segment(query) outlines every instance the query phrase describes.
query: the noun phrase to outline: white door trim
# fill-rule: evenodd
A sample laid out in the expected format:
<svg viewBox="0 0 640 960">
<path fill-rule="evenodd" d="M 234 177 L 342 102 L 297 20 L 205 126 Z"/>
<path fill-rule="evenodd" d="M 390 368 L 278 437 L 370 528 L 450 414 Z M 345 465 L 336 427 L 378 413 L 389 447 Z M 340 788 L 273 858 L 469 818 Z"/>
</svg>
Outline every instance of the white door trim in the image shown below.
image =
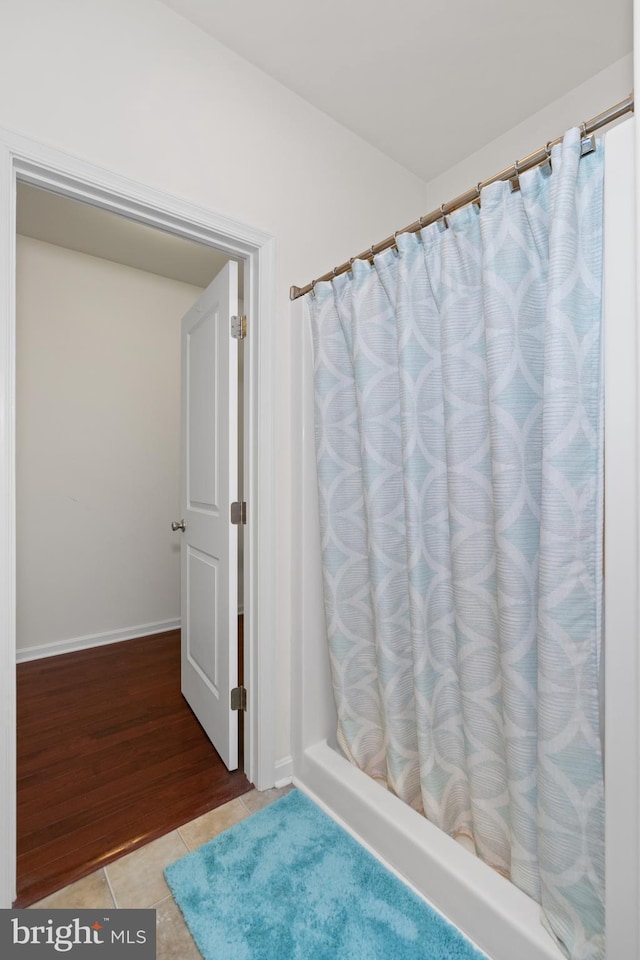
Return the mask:
<svg viewBox="0 0 640 960">
<path fill-rule="evenodd" d="M 275 726 L 271 698 L 275 685 L 274 571 L 271 555 L 275 523 L 272 403 L 273 379 L 275 291 L 274 239 L 271 235 L 126 178 L 9 131 L 0 129 L 0 908 L 11 907 L 16 892 L 16 704 L 15 681 L 16 650 L 15 459 L 15 282 L 16 248 L 15 194 L 18 179 L 208 245 L 245 261 L 244 303 L 250 326 L 245 346 L 245 496 L 249 520 L 245 532 L 244 586 L 245 684 L 249 698 L 245 729 L 245 768 L 248 778 L 261 790 L 275 784 Z"/>
</svg>

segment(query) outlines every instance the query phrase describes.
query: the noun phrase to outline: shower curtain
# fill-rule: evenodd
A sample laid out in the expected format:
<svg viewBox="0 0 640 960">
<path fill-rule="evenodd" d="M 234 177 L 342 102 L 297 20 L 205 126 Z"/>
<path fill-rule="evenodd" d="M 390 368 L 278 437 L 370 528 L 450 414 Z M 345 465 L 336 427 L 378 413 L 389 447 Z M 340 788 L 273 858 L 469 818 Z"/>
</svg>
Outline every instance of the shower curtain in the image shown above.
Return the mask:
<svg viewBox="0 0 640 960">
<path fill-rule="evenodd" d="M 316 434 L 325 604 L 340 746 L 349 759 L 541 903 L 543 921 L 566 955 L 576 960 L 604 958 L 604 797 L 598 695 L 602 584 L 603 423 L 601 301 L 603 145 L 582 157 L 580 132 L 574 128 L 552 152 L 551 164 L 521 174 L 519 191 L 500 181 L 483 189 L 480 208 L 471 205 L 415 234 L 398 234 L 395 248 L 369 261 L 353 261 L 351 272 L 316 286 L 308 298 L 314 339 Z"/>
</svg>

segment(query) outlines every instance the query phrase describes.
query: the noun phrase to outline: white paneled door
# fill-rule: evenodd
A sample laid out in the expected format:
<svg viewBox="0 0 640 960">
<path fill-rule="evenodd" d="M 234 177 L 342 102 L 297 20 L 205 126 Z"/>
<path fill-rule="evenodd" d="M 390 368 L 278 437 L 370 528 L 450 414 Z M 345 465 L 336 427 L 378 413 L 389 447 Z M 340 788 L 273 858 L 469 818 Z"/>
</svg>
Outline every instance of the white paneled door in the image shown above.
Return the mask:
<svg viewBox="0 0 640 960">
<path fill-rule="evenodd" d="M 232 770 L 238 767 L 238 715 L 230 709 L 230 693 L 237 683 L 237 573 L 238 527 L 230 522 L 230 503 L 238 498 L 238 389 L 237 342 L 230 334 L 230 318 L 237 313 L 237 263 L 229 262 L 182 319 L 182 453 L 181 514 L 184 527 L 181 537 L 182 692 L 228 769 Z"/>
</svg>

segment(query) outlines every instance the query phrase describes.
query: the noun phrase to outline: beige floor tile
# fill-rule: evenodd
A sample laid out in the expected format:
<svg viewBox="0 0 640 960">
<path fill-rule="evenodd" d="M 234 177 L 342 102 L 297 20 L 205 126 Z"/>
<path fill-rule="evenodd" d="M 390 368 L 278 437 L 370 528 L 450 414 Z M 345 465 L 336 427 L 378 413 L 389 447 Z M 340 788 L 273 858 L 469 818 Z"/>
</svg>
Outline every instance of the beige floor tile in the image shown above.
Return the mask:
<svg viewBox="0 0 640 960">
<path fill-rule="evenodd" d="M 240 798 L 241 802 L 246 806 L 250 813 L 254 813 L 272 803 L 276 800 L 290 792 L 294 788 L 292 784 L 281 788 L 273 788 L 260 792 L 254 789 Z"/>
<path fill-rule="evenodd" d="M 177 831 L 173 831 L 116 861 L 105 868 L 112 891 L 118 908 L 145 908 L 166 898 L 169 894 L 169 889 L 164 879 L 163 872 L 164 868 L 187 853 L 186 846 Z"/>
<path fill-rule="evenodd" d="M 158 922 L 158 960 L 200 960 L 200 955 L 164 880 L 163 871 L 166 866 L 185 855 L 187 850 L 196 848 L 229 827 L 270 804 L 292 790 L 293 786 L 259 792 L 255 789 L 237 798 L 131 853 L 109 865 L 32 905 L 35 908 L 111 908 L 156 907 Z"/>
<path fill-rule="evenodd" d="M 249 816 L 249 811 L 238 797 L 179 828 L 179 832 L 189 849 L 193 850 L 236 823 Z"/>
<path fill-rule="evenodd" d="M 156 913 L 157 947 L 156 960 L 201 960 L 201 956 L 191 936 L 180 911 L 174 900 L 170 897 L 155 905 Z"/>
<path fill-rule="evenodd" d="M 33 904 L 32 908 L 55 909 L 69 908 L 74 909 L 113 908 L 114 902 L 103 869 L 100 869 L 41 900 Z"/>
</svg>

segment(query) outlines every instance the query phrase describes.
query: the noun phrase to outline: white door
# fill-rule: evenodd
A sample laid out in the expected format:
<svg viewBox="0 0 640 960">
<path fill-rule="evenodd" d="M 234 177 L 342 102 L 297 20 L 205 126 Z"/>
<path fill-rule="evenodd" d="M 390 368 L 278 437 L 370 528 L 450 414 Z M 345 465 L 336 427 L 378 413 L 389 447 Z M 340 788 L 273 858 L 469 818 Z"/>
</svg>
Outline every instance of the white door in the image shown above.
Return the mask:
<svg viewBox="0 0 640 960">
<path fill-rule="evenodd" d="M 184 524 L 181 549 L 182 692 L 229 771 L 238 767 L 238 714 L 230 709 L 230 690 L 237 685 L 238 607 L 237 578 L 238 527 L 230 523 L 230 504 L 238 499 L 237 341 L 230 334 L 230 316 L 237 314 L 237 263 L 229 262 L 182 319 L 182 450 L 181 513 Z"/>
</svg>

